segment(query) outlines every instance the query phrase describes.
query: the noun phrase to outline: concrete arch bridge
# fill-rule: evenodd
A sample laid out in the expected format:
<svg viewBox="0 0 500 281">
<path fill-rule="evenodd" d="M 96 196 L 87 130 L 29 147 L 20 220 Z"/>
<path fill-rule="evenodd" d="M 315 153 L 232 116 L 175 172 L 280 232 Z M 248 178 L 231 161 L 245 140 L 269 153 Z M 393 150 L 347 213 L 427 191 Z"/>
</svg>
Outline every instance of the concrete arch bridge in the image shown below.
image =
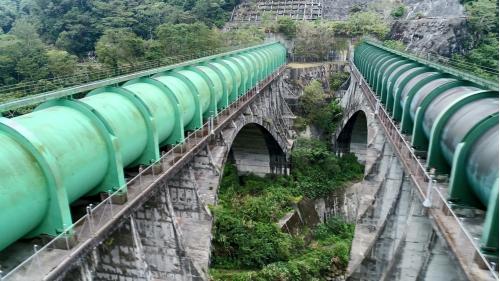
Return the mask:
<svg viewBox="0 0 500 281">
<path fill-rule="evenodd" d="M 221 170 L 227 159 L 233 159 L 241 173 L 287 173 L 293 134 L 291 130 L 292 114 L 283 98 L 285 76 L 286 50 L 280 43 L 270 43 L 184 63 L 102 81 L 81 87 L 90 94 L 79 100 L 67 98 L 76 91 L 65 90 L 49 95 L 57 98 L 40 105 L 34 112 L 14 118 L 0 120 L 0 157 L 11 161 L 0 161 L 0 264 L 4 280 L 206 280 L 210 249 L 211 215 L 208 206 L 216 203 Z M 355 205 L 357 226 L 347 276 L 350 280 L 490 280 L 497 274 L 492 264 L 498 257 L 498 158 L 498 133 L 498 109 L 497 88 L 485 81 L 370 43 L 363 43 L 357 47 L 350 65 L 352 77 L 348 91 L 341 97 L 345 115 L 334 138 L 334 148 L 339 154 L 353 151 L 366 166 L 365 181 L 347 189 L 344 204 Z M 31 103 L 47 100 L 48 94 L 32 97 Z"/>
</svg>

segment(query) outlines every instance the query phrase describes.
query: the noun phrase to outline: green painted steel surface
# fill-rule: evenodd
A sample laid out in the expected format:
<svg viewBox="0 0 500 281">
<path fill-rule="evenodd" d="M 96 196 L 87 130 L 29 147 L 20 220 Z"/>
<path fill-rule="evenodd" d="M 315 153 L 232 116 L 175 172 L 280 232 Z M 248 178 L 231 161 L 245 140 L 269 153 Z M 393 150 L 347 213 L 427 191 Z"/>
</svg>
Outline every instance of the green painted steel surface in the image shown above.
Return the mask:
<svg viewBox="0 0 500 281">
<path fill-rule="evenodd" d="M 432 63 L 425 63 L 372 43 L 364 42 L 357 46 L 354 53 L 354 63 L 386 107 L 396 121 L 401 121 L 400 128 L 403 133 L 412 134 L 412 144 L 417 150 L 428 150 L 427 163 L 429 168 L 435 168 L 438 174 L 450 174 L 450 200 L 457 204 L 479 207 L 488 209 L 489 217 L 498 217 L 498 200 L 491 200 L 498 188 L 498 91 L 483 86 L 488 85 L 455 73 Z M 483 249 L 498 249 L 498 237 L 494 242 L 491 238 L 494 227 L 486 224 L 482 242 Z"/>
<path fill-rule="evenodd" d="M 71 224 L 70 203 L 83 196 L 116 189 L 124 183 L 123 168 L 143 164 L 149 164 L 159 158 L 159 145 L 180 143 L 183 139 L 184 131 L 199 128 L 205 119 L 212 116 L 252 88 L 260 81 L 286 63 L 286 49 L 279 43 L 258 46 L 221 57 L 209 57 L 205 60 L 198 60 L 197 64 L 174 69 L 147 77 L 134 79 L 119 87 L 107 87 L 96 89 L 80 100 L 55 100 L 42 105 L 31 113 L 10 119 L 0 117 L 0 207 L 0 251 L 21 237 L 44 234 L 55 235 Z"/>
</svg>

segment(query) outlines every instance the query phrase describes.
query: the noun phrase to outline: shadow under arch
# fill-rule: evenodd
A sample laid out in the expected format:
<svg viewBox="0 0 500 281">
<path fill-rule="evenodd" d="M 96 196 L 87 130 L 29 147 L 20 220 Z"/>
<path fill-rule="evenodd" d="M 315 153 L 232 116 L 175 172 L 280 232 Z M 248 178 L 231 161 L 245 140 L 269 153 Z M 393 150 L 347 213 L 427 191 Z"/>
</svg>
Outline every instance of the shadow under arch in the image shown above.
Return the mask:
<svg viewBox="0 0 500 281">
<path fill-rule="evenodd" d="M 341 155 L 349 153 L 353 153 L 361 164 L 366 164 L 367 146 L 368 141 L 367 136 L 368 138 L 367 118 L 365 112 L 359 110 L 354 113 L 347 122 L 342 129 L 342 130 L 337 138 L 335 152 L 339 155 Z"/>
<path fill-rule="evenodd" d="M 267 129 L 260 125 L 255 123 L 249 123 L 242 127 L 237 134 L 233 141 L 227 157 L 226 162 L 235 164 L 240 175 L 251 173 L 260 176 L 264 176 L 270 174 L 287 174 L 287 168 L 286 155 L 283 150 L 273 136 Z"/>
</svg>

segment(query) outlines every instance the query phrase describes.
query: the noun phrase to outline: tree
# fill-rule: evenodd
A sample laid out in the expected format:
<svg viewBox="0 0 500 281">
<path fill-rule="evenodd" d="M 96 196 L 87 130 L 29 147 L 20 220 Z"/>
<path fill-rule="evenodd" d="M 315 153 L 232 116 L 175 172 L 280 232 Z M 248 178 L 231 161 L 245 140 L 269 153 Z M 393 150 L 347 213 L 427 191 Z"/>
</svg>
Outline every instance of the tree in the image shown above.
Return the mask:
<svg viewBox="0 0 500 281">
<path fill-rule="evenodd" d="M 87 12 L 80 14 L 78 10 L 74 9 L 65 15 L 66 20 L 64 20 L 64 28 L 58 35 L 56 42 L 56 46 L 76 55 L 82 56 L 94 50 L 95 44 L 99 37 L 102 33 L 97 28 L 95 24 L 95 20 L 89 12 Z"/>
<path fill-rule="evenodd" d="M 275 32 L 278 30 L 277 23 L 274 19 L 274 16 L 272 12 L 266 11 L 267 12 L 263 12 L 261 16 L 260 26 L 263 28 L 265 33 Z"/>
<path fill-rule="evenodd" d="M 304 89 L 304 94 L 300 98 L 300 103 L 303 111 L 307 114 L 309 114 L 317 110 L 318 105 L 324 101 L 325 95 L 321 82 L 317 80 L 312 80 Z"/>
<path fill-rule="evenodd" d="M 144 55 L 144 41 L 134 33 L 126 29 L 110 29 L 105 31 L 103 36 L 99 40 L 96 45 L 96 51 L 99 61 L 108 65 L 114 68 L 127 64 L 133 65 L 134 63 L 143 59 Z"/>
<path fill-rule="evenodd" d="M 227 20 L 228 16 L 226 12 L 221 8 L 221 1 L 213 0 L 197 0 L 195 5 L 192 10 L 193 15 L 199 20 L 204 22 L 206 25 L 210 26 L 214 25 L 218 27 L 222 27 Z"/>
<path fill-rule="evenodd" d="M 385 37 L 389 31 L 389 27 L 387 23 L 383 20 L 379 14 L 372 12 L 358 12 L 360 13 L 355 13 L 350 16 L 347 21 L 347 31 L 353 35 L 373 35 L 381 39 Z"/>
<path fill-rule="evenodd" d="M 17 16 L 16 6 L 17 6 L 15 2 L 10 0 L 1 0 L 0 3 L 0 34 L 3 33 L 9 32 Z"/>
<path fill-rule="evenodd" d="M 0 85 L 4 85 L 11 84 L 15 83 L 17 79 L 15 56 L 16 47 L 18 44 L 18 40 L 15 36 L 11 35 L 0 35 Z"/>
<path fill-rule="evenodd" d="M 179 23 L 184 17 L 184 12 L 182 8 L 170 5 L 166 3 L 152 0 L 146 0 L 145 3 L 133 8 L 135 19 L 136 17 L 137 24 L 133 25 L 133 30 L 139 35 L 144 38 L 150 39 L 150 40 L 154 38 L 154 32 L 158 26 L 164 23 Z"/>
<path fill-rule="evenodd" d="M 277 19 L 278 31 L 279 32 L 283 33 L 286 37 L 291 38 L 295 36 L 297 29 L 297 25 L 295 21 L 292 18 L 288 17 L 281 17 Z"/>
<path fill-rule="evenodd" d="M 313 57 L 320 60 L 326 58 L 330 51 L 334 49 L 337 43 L 335 33 L 327 24 L 322 22 L 317 23 L 305 22 L 305 21 L 298 24 L 297 31 L 295 38 L 294 49 L 294 55 Z"/>
<path fill-rule="evenodd" d="M 324 132 L 327 137 L 335 131 L 336 122 L 342 117 L 342 108 L 338 101 L 334 100 L 329 102 L 326 101 L 326 96 L 320 81 L 316 80 L 312 80 L 304 89 L 304 93 L 299 100 L 304 116 L 308 121 L 309 124 L 313 124 Z"/>
<path fill-rule="evenodd" d="M 73 55 L 70 55 L 68 52 L 60 50 L 52 49 L 47 51 L 48 65 L 48 71 L 52 77 L 59 77 L 73 74 L 75 72 L 77 61 L 77 57 Z"/>
<path fill-rule="evenodd" d="M 9 34 L 15 36 L 16 40 L 11 41 L 11 43 L 7 45 L 6 51 L 15 63 L 15 70 L 18 80 L 36 80 L 44 78 L 47 76 L 47 62 L 46 47 L 41 40 L 34 25 L 26 19 L 20 18 L 14 24 Z"/>
<path fill-rule="evenodd" d="M 219 34 L 217 30 L 210 29 L 203 23 L 198 22 L 193 24 L 163 24 L 159 26 L 156 32 L 158 40 L 162 47 L 162 56 L 171 56 L 181 54 L 195 53 L 204 50 L 216 48 L 220 46 L 220 41 Z"/>
<path fill-rule="evenodd" d="M 235 29 L 225 32 L 221 33 L 222 40 L 225 44 L 230 45 L 241 45 L 252 44 L 263 43 L 265 36 L 264 31 L 254 26 L 248 27 Z"/>
</svg>

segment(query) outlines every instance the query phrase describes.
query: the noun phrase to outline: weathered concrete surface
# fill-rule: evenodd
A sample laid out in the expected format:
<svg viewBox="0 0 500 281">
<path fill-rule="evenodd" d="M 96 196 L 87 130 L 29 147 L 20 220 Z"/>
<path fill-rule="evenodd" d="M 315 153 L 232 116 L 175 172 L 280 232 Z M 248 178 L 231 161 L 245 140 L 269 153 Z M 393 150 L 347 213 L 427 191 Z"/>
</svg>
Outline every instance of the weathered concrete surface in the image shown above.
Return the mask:
<svg viewBox="0 0 500 281">
<path fill-rule="evenodd" d="M 407 177 L 390 143 L 386 140 L 384 131 L 370 107 L 360 92 L 356 83 L 352 83 L 340 100 L 346 112 L 338 130 L 333 137 L 335 151 L 339 153 L 352 152 L 365 157 L 365 177 L 363 181 L 346 189 L 343 204 L 350 213 L 346 216 L 355 217 L 356 226 L 346 278 L 350 280 L 420 280 L 424 276 L 447 276 L 442 280 L 464 280 L 464 274 L 460 272 L 458 262 L 450 255 L 445 253 L 449 250 L 441 238 L 436 233 L 434 224 L 425 211 L 419 198 Z M 363 134 L 366 134 L 366 148 L 361 147 Z M 362 119 L 366 127 L 354 124 Z M 360 148 L 366 152 L 359 153 Z M 358 119 L 361 115 L 365 118 Z"/>
</svg>

